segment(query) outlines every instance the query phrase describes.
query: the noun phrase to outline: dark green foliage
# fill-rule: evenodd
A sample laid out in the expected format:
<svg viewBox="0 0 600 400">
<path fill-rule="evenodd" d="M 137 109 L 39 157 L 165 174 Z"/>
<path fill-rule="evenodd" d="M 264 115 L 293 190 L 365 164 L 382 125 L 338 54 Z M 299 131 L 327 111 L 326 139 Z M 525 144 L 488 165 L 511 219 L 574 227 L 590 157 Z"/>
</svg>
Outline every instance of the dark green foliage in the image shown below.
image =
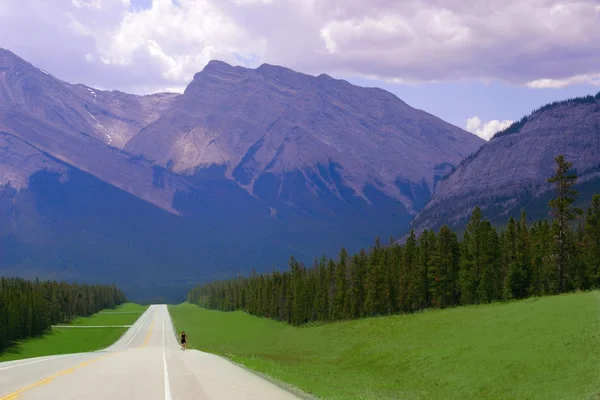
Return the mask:
<svg viewBox="0 0 600 400">
<path fill-rule="evenodd" d="M 458 240 L 456 234 L 450 230 L 449 226 L 443 225 L 435 242 L 435 246 L 432 263 L 430 270 L 432 281 L 431 291 L 432 305 L 442 308 L 450 307 L 457 303 L 459 291 L 458 286 L 458 277 L 460 266 L 460 252 Z"/>
<path fill-rule="evenodd" d="M 85 317 L 107 308 L 113 308 L 125 302 L 126 298 L 122 291 L 114 286 L 98 285 L 82 285 L 51 281 L 27 281 L 20 278 L 4 278 L 0 279 L 0 352 L 16 341 L 43 334 L 54 324 L 68 322 L 77 317 Z"/>
<path fill-rule="evenodd" d="M 558 156 L 557 176 L 550 180 L 558 185 L 557 199 L 550 202 L 555 218 L 551 224 L 548 220 L 538 221 L 529 228 L 526 213 L 522 211 L 520 219 L 510 218 L 506 227 L 500 233 L 483 217 L 481 208 L 475 207 L 461 243 L 456 233 L 444 224 L 437 234 L 433 231 L 424 231 L 418 239 L 413 230 L 403 246 L 393 243 L 386 247 L 382 246 L 378 239 L 369 252 L 362 250 L 351 258 L 343 248 L 338 260 L 322 258 L 315 267 L 307 269 L 292 259 L 289 271 L 203 285 L 192 290 L 188 295 L 188 300 L 208 308 L 222 310 L 244 310 L 254 315 L 267 316 L 298 325 L 310 321 L 329 321 L 392 314 L 400 312 L 408 313 L 432 307 L 439 308 L 485 303 L 553 294 L 559 291 L 585 290 L 600 287 L 600 195 L 595 195 L 584 220 L 575 232 L 567 222 L 579 214 L 572 206 L 575 194 L 569 186 L 576 179 L 567 174 L 571 165 Z M 279 311 L 263 312 L 264 304 L 246 306 L 238 301 L 232 308 L 229 299 L 229 292 L 242 293 L 233 298 L 251 296 L 265 286 L 283 294 L 278 297 L 279 304 L 289 304 L 284 313 Z M 285 289 L 279 290 L 282 281 Z"/>
<path fill-rule="evenodd" d="M 343 248 L 340 253 L 340 259 L 337 264 L 336 275 L 336 290 L 334 302 L 333 315 L 333 319 L 345 319 L 348 315 L 348 311 L 344 308 L 347 306 L 346 302 L 347 290 L 349 282 L 347 271 L 347 251 Z"/>
<path fill-rule="evenodd" d="M 462 300 L 462 304 L 479 304 L 481 299 L 481 285 L 482 281 L 484 264 L 485 226 L 482 219 L 481 209 L 477 206 L 473 211 L 471 220 L 468 225 L 462 243 L 460 280 Z"/>
<path fill-rule="evenodd" d="M 566 161 L 561 154 L 555 158 L 556 166 L 555 175 L 547 181 L 554 184 L 556 189 L 556 198 L 550 200 L 549 204 L 556 222 L 554 228 L 558 243 L 556 254 L 559 278 L 557 292 L 562 292 L 565 284 L 565 276 L 567 264 L 573 262 L 573 257 L 570 251 L 573 247 L 573 237 L 569 231 L 568 223 L 582 214 L 581 209 L 572 206 L 576 199 L 578 191 L 572 188 L 575 184 L 577 180 L 577 176 L 573 173 L 569 173 L 572 167 L 572 163 Z"/>
<path fill-rule="evenodd" d="M 502 269 L 502 253 L 499 236 L 497 232 L 491 225 L 489 221 L 485 221 L 482 226 L 483 242 L 482 246 L 484 250 L 482 257 L 483 269 L 479 286 L 479 291 L 482 303 L 485 303 L 502 299 L 502 284 L 503 280 Z"/>
<path fill-rule="evenodd" d="M 298 325 L 311 321 L 329 321 L 415 311 L 425 308 L 441 308 L 554 294 L 559 286 L 559 275 L 557 265 L 557 222 L 539 221 L 528 228 L 524 212 L 519 223 L 513 217 L 500 235 L 488 221 L 482 220 L 480 210 L 475 209 L 462 243 L 448 226 L 443 226 L 437 234 L 427 230 L 417 239 L 413 231 L 404 246 L 393 244 L 385 248 L 377 241 L 368 253 L 363 250 L 351 257 L 343 249 L 338 260 L 322 258 L 313 268 L 307 268 L 292 258 L 289 271 L 283 273 L 277 272 L 202 285 L 188 293 L 188 300 L 208 308 L 226 311 L 242 309 L 251 314 L 272 318 Z M 565 250 L 572 255 L 564 270 L 564 290 L 576 290 L 600 287 L 600 196 L 596 196 L 586 215 L 586 221 L 576 233 L 567 229 L 570 246 Z"/>
<path fill-rule="evenodd" d="M 520 120 L 515 122 L 503 130 L 495 134 L 494 137 L 499 137 L 519 132 L 522 127 L 526 124 L 528 120 L 528 116 L 523 116 Z"/>
<path fill-rule="evenodd" d="M 398 303 L 398 310 L 405 312 L 409 312 L 413 311 L 415 287 L 414 283 L 415 275 L 415 268 L 418 258 L 418 246 L 415 234 L 412 230 L 403 250 L 403 257 L 400 263 L 399 290 Z"/>
<path fill-rule="evenodd" d="M 552 290 L 552 283 L 553 281 L 551 273 L 550 246 L 551 248 L 551 228 L 547 220 L 536 222 L 531 231 L 531 236 L 532 240 L 531 245 L 532 252 L 531 256 L 532 268 L 529 293 L 533 296 L 539 296 L 545 293 L 550 293 Z"/>
<path fill-rule="evenodd" d="M 432 261 L 436 238 L 433 231 L 424 230 L 419 239 L 419 259 L 417 265 L 415 277 L 416 293 L 416 297 L 415 308 L 421 309 L 428 308 L 431 303 L 431 278 L 432 280 L 431 269 Z"/>
<path fill-rule="evenodd" d="M 600 195 L 594 195 L 591 205 L 587 211 L 585 221 L 585 235 L 584 239 L 585 253 L 586 260 L 590 268 L 589 273 L 592 285 L 596 286 L 600 285 Z"/>
</svg>

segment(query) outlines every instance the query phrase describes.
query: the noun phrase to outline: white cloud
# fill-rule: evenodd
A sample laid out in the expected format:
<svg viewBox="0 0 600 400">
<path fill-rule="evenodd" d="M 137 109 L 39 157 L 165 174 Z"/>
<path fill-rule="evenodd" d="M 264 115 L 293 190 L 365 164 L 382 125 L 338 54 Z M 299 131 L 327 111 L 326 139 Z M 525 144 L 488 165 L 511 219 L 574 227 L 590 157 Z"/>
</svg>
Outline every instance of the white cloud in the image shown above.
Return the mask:
<svg viewBox="0 0 600 400">
<path fill-rule="evenodd" d="M 562 88 L 576 84 L 587 84 L 595 86 L 600 86 L 600 72 L 599 74 L 583 75 L 578 75 L 564 79 L 539 79 L 531 81 L 526 84 L 527 87 L 539 89 L 548 88 Z"/>
<path fill-rule="evenodd" d="M 165 87 L 185 85 L 211 58 L 254 67 L 264 62 L 283 65 L 308 73 L 361 76 L 395 82 L 426 82 L 471 79 L 502 80 L 533 87 L 559 87 L 581 82 L 597 82 L 600 69 L 600 25 L 597 0 L 510 0 L 487 2 L 449 0 L 442 2 L 438 0 L 251 0 L 153 0 L 149 9 L 132 8 L 129 0 L 75 0 L 55 2 L 40 0 L 0 0 L 0 44 L 61 78 L 125 90 L 139 91 L 158 86 Z"/>
<path fill-rule="evenodd" d="M 260 4 L 260 3 L 265 4 L 270 4 L 274 1 L 272 0 L 234 0 L 234 2 L 236 5 L 240 5 L 244 6 Z"/>
<path fill-rule="evenodd" d="M 76 7 L 79 8 L 85 7 L 92 8 L 101 8 L 102 0 L 71 0 L 71 4 Z"/>
<path fill-rule="evenodd" d="M 216 58 L 235 63 L 234 53 L 248 55 L 256 53 L 264 53 L 265 43 L 263 39 L 254 39 L 247 36 L 234 20 L 226 15 L 217 7 L 208 0 L 180 0 L 177 5 L 170 0 L 154 0 L 152 9 L 138 11 L 128 11 L 119 25 L 110 34 L 103 37 L 99 31 L 97 36 L 102 38 L 100 46 L 103 56 L 113 64 L 122 65 L 136 64 L 136 57 L 147 57 L 160 68 L 163 78 L 169 81 L 181 83 L 189 80 L 209 61 Z"/>
<path fill-rule="evenodd" d="M 508 120 L 501 121 L 499 120 L 493 120 L 483 123 L 477 115 L 468 119 L 466 125 L 466 130 L 470 132 L 475 134 L 485 140 L 488 141 L 498 132 L 510 126 L 514 121 Z"/>
</svg>

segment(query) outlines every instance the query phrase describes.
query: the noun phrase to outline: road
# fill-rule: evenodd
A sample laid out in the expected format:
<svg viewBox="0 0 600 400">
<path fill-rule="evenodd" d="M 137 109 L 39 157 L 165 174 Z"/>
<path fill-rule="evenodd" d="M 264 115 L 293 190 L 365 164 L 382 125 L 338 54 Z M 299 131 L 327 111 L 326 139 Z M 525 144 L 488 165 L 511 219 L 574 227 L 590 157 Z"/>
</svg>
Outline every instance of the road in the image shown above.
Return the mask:
<svg viewBox="0 0 600 400">
<path fill-rule="evenodd" d="M 222 358 L 195 350 L 181 352 L 166 305 L 152 305 L 115 344 L 104 350 L 95 352 L 44 357 L 0 363 L 0 400 L 57 399 L 63 400 L 72 399 L 182 400 L 186 399 L 203 400 L 298 400 L 299 398 L 264 379 Z"/>
</svg>

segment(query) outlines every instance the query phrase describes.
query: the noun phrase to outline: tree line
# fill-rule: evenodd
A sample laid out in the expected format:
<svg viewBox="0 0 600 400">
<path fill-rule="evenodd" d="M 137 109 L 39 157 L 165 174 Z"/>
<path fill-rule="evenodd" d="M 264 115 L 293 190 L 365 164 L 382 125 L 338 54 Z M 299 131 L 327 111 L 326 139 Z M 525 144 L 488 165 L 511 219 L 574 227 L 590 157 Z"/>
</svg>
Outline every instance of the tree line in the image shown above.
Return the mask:
<svg viewBox="0 0 600 400">
<path fill-rule="evenodd" d="M 253 315 L 271 318 L 298 325 L 312 321 L 330 321 L 413 312 L 429 308 L 441 308 L 525 298 L 600 287 L 600 195 L 594 196 L 586 214 L 573 206 L 578 194 L 573 188 L 577 177 L 569 172 L 573 165 L 558 155 L 555 173 L 549 180 L 555 187 L 556 197 L 549 202 L 552 219 L 529 224 L 524 210 L 519 220 L 511 217 L 504 229 L 497 229 L 484 219 L 480 207 L 475 207 L 461 240 L 446 224 L 437 232 L 426 230 L 417 237 L 413 229 L 404 246 L 391 241 L 390 246 L 383 246 L 378 239 L 368 252 L 363 250 L 351 256 L 342 248 L 337 260 L 321 258 L 310 269 L 291 257 L 288 271 L 257 275 L 254 270 L 249 278 L 242 277 L 200 285 L 188 293 L 188 301 L 210 309 L 226 311 L 243 310 Z"/>
<path fill-rule="evenodd" d="M 125 302 L 126 298 L 122 291 L 113 285 L 86 285 L 52 281 L 29 281 L 19 278 L 2 278 L 0 280 L 0 352 L 16 341 L 43 334 L 49 330 L 53 324 L 69 322 L 77 317 L 85 317 L 107 308 L 113 308 Z"/>
</svg>

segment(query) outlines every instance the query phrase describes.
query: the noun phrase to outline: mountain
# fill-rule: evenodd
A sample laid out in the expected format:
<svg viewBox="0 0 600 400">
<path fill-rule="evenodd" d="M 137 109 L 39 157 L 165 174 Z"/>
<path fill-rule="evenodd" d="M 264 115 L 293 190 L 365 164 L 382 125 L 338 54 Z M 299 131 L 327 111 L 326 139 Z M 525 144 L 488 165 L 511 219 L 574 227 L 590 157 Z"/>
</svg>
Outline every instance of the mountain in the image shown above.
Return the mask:
<svg viewBox="0 0 600 400">
<path fill-rule="evenodd" d="M 140 97 L 117 92 L 104 92 L 81 85 L 70 85 L 55 78 L 45 71 L 38 69 L 6 50 L 0 50 L 0 140 L 7 144 L 0 151 L 3 172 L 0 182 L 18 188 L 26 187 L 30 174 L 46 165 L 49 170 L 63 171 L 56 161 L 64 162 L 168 210 L 173 211 L 171 201 L 175 189 L 158 190 L 152 186 L 153 177 L 151 164 L 131 161 L 131 156 L 121 151 L 119 147 L 123 145 L 142 128 L 156 119 L 177 95 L 167 94 Z"/>
<path fill-rule="evenodd" d="M 414 220 L 412 226 L 417 232 L 432 228 L 436 229 L 445 223 L 457 227 L 464 225 L 475 206 L 480 206 L 486 218 L 502 224 L 510 216 L 515 216 L 524 208 L 532 218 L 544 218 L 548 216 L 548 201 L 553 195 L 547 180 L 553 175 L 555 166 L 554 158 L 561 153 L 572 163 L 579 177 L 578 184 L 582 201 L 589 201 L 593 193 L 600 192 L 600 94 L 556 102 L 544 106 L 498 133 L 475 153 L 463 160 L 455 170 L 438 183 L 434 196 Z"/>
<path fill-rule="evenodd" d="M 375 200 L 369 197 L 368 191 L 378 191 L 382 195 L 400 201 L 411 213 L 421 208 L 429 195 L 439 171 L 474 151 L 483 143 L 480 139 L 422 111 L 413 109 L 393 95 L 380 89 L 364 89 L 322 74 L 317 78 L 266 64 L 254 70 L 231 66 L 219 61 L 211 61 L 203 71 L 197 74 L 182 96 L 176 99 L 173 107 L 131 139 L 125 146 L 125 151 L 142 155 L 156 164 L 180 174 L 193 175 L 199 170 L 214 167 L 221 168 L 225 178 L 230 179 L 274 208 L 293 203 L 300 209 L 296 200 L 285 191 L 286 187 L 299 185 L 317 198 L 321 197 L 320 191 L 328 191 L 343 200 L 345 188 L 338 187 L 330 171 L 339 170 L 350 194 L 370 203 Z"/>
<path fill-rule="evenodd" d="M 484 141 L 425 112 L 412 108 L 395 96 L 380 89 L 358 87 L 325 75 L 314 77 L 267 64 L 252 70 L 213 60 L 196 75 L 183 94 L 164 93 L 139 96 L 66 83 L 3 49 L 0 53 L 0 185 L 0 272 L 126 283 L 137 287 L 194 282 L 284 264 L 291 254 L 306 262 L 323 254 L 331 254 L 343 246 L 353 251 L 370 244 L 375 236 L 398 235 L 426 203 L 438 179 L 479 147 Z"/>
</svg>

